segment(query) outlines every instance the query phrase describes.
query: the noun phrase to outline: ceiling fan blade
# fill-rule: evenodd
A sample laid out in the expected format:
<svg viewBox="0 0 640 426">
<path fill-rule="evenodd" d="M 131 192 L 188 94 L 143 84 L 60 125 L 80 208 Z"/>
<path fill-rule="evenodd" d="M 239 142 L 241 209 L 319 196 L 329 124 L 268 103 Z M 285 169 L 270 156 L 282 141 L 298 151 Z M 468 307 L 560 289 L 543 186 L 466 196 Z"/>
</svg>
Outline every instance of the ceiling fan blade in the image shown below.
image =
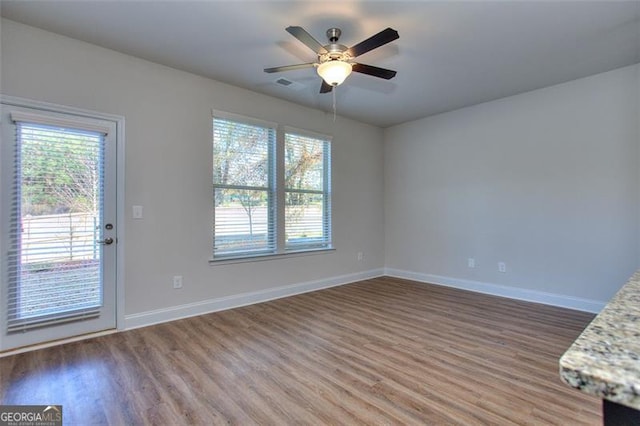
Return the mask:
<svg viewBox="0 0 640 426">
<path fill-rule="evenodd" d="M 385 79 L 389 80 L 394 77 L 397 73 L 396 71 L 378 67 L 359 63 L 355 63 L 351 66 L 353 71 Z"/>
<path fill-rule="evenodd" d="M 326 49 L 312 36 L 305 30 L 301 27 L 297 26 L 290 26 L 286 28 L 287 33 L 288 32 L 308 47 L 315 52 L 319 54 L 323 53 L 327 53 Z"/>
<path fill-rule="evenodd" d="M 372 50 L 399 38 L 399 33 L 391 28 L 386 28 L 386 29 L 367 39 L 350 48 L 348 51 L 352 57 L 356 57 Z"/>
<path fill-rule="evenodd" d="M 273 73 L 286 71 L 295 70 L 314 67 L 316 65 L 313 63 L 305 63 L 303 64 L 299 64 L 284 66 L 270 68 L 266 68 L 265 67 L 264 72 L 269 73 Z"/>
<path fill-rule="evenodd" d="M 320 93 L 328 93 L 332 91 L 333 87 L 325 82 L 326 81 L 322 80 L 322 84 L 320 89 Z"/>
</svg>

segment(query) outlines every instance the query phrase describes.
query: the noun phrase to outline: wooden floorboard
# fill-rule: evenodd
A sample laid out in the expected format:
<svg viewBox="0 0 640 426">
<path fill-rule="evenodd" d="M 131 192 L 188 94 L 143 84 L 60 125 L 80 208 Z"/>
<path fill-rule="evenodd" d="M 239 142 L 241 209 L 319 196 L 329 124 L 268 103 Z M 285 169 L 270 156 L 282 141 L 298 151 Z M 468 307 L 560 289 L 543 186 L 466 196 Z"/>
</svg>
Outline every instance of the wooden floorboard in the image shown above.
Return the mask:
<svg viewBox="0 0 640 426">
<path fill-rule="evenodd" d="M 62 404 L 66 424 L 159 425 L 200 424 L 280 425 L 361 424 L 558 425 L 601 424 L 600 401 L 570 388 L 559 381 L 558 359 L 594 316 L 590 314 L 385 277 L 241 308 L 196 317 L 11 356 L 0 359 L 0 401 L 4 404 Z"/>
</svg>

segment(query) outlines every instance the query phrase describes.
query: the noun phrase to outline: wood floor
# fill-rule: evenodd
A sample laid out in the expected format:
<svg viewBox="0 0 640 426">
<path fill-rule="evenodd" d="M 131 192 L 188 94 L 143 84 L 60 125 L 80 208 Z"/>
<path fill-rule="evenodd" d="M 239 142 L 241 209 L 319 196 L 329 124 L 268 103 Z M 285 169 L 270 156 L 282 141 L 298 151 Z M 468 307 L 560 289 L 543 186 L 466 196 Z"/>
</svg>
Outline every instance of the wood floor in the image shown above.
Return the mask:
<svg viewBox="0 0 640 426">
<path fill-rule="evenodd" d="M 116 334 L 0 359 L 0 399 L 3 404 L 62 404 L 65 424 L 103 424 L 124 425 L 237 424 L 285 425 L 360 424 L 566 425 L 601 424 L 600 401 L 563 385 L 558 376 L 558 359 L 592 318 L 590 314 L 471 293 L 392 278 L 377 278 L 331 289 Z"/>
</svg>

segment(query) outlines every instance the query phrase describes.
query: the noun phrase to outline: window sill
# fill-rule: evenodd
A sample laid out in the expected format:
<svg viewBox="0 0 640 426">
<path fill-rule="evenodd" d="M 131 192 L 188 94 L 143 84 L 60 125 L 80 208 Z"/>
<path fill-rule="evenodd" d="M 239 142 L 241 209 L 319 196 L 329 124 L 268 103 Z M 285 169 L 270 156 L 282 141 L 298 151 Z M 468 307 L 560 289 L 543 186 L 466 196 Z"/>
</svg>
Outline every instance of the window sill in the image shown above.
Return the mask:
<svg viewBox="0 0 640 426">
<path fill-rule="evenodd" d="M 318 248 L 316 249 L 312 249 L 293 251 L 282 253 L 272 254 L 274 253 L 237 257 L 233 257 L 217 259 L 210 259 L 209 262 L 210 266 L 254 262 L 267 261 L 272 260 L 314 255 L 327 254 L 337 251 L 335 248 Z"/>
</svg>

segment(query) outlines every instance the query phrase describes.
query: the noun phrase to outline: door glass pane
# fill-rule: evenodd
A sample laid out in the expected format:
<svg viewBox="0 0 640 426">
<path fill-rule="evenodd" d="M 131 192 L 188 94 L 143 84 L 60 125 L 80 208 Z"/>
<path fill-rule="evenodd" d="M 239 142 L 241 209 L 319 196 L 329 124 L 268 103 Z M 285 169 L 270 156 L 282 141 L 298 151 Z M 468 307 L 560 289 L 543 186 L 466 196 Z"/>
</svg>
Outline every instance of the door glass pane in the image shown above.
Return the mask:
<svg viewBox="0 0 640 426">
<path fill-rule="evenodd" d="M 25 325 L 73 318 L 102 307 L 102 293 L 100 260 L 102 246 L 97 243 L 101 236 L 101 220 L 104 136 L 96 132 L 25 123 L 18 123 L 16 168 L 17 174 L 15 193 L 17 204 L 13 216 L 13 254 L 9 260 L 10 277 L 9 306 L 9 328 L 23 329 Z"/>
</svg>

